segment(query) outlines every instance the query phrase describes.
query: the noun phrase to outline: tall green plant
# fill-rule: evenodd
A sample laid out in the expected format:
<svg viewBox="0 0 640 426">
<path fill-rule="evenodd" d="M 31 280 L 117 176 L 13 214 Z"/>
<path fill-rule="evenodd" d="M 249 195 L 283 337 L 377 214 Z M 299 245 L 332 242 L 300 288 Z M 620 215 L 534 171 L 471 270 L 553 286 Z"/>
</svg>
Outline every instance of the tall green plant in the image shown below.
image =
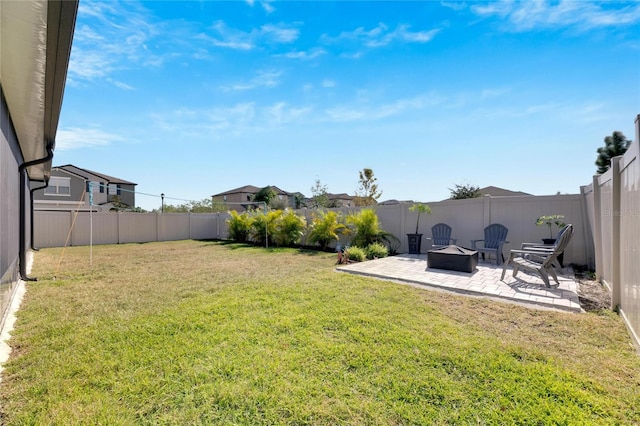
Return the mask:
<svg viewBox="0 0 640 426">
<path fill-rule="evenodd" d="M 378 217 L 374 210 L 370 209 L 362 209 L 357 213 L 348 215 L 346 220 L 349 228 L 349 233 L 351 236 L 351 241 L 352 245 L 364 248 L 375 242 L 388 243 L 397 238 L 388 232 L 384 231 L 381 227 Z"/>
<path fill-rule="evenodd" d="M 273 239 L 278 246 L 290 246 L 299 243 L 306 229 L 306 220 L 303 216 L 298 216 L 295 212 L 289 209 L 285 209 L 275 220 L 275 232 Z"/>
<path fill-rule="evenodd" d="M 321 211 L 313 215 L 311 226 L 311 230 L 308 237 L 308 241 L 313 244 L 319 244 L 324 251 L 332 241 L 339 241 L 339 235 L 346 230 L 346 225 L 340 222 L 342 217 L 337 213 L 333 211 L 325 212 Z"/>
<path fill-rule="evenodd" d="M 418 234 L 419 224 L 420 214 L 423 213 L 427 214 L 431 214 L 431 207 L 426 204 L 420 203 L 416 203 L 409 207 L 410 212 L 411 211 L 417 211 L 418 213 L 415 234 Z"/>
<path fill-rule="evenodd" d="M 229 231 L 229 235 L 232 240 L 239 242 L 247 242 L 249 237 L 250 231 L 252 228 L 253 219 L 251 215 L 247 212 L 239 213 L 234 210 L 230 210 L 231 218 L 227 219 L 227 223 Z"/>
<path fill-rule="evenodd" d="M 252 224 L 249 234 L 251 240 L 260 245 L 267 245 L 267 243 L 273 243 L 276 230 L 276 221 L 283 212 L 282 210 L 272 210 L 265 213 L 256 211 L 252 212 Z"/>
</svg>

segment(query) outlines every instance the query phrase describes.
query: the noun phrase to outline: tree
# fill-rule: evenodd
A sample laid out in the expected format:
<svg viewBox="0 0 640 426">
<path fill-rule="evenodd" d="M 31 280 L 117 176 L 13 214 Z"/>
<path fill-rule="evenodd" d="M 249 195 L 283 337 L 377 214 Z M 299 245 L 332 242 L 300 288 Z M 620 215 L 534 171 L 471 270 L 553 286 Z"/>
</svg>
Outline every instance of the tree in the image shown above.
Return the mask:
<svg viewBox="0 0 640 426">
<path fill-rule="evenodd" d="M 266 186 L 258 191 L 254 196 L 253 201 L 260 202 L 265 202 L 269 206 L 271 206 L 272 201 L 277 200 L 277 194 L 275 190 L 270 186 Z"/>
<path fill-rule="evenodd" d="M 451 195 L 450 199 L 462 199 L 477 198 L 482 195 L 479 187 L 468 184 L 463 185 L 455 184 L 455 189 L 447 188 L 451 191 Z"/>
<path fill-rule="evenodd" d="M 631 141 L 626 139 L 623 133 L 619 131 L 614 131 L 611 136 L 606 136 L 604 139 L 605 146 L 597 149 L 598 156 L 595 163 L 598 166 L 597 171 L 598 174 L 604 174 L 611 166 L 611 158 L 625 153 L 631 144 Z"/>
<path fill-rule="evenodd" d="M 356 200 L 355 198 L 356 205 L 367 206 L 376 204 L 383 192 L 378 190 L 378 185 L 376 184 L 377 178 L 375 178 L 373 170 L 369 168 L 363 168 L 363 170 L 359 172 L 359 186 L 356 192 Z"/>
<path fill-rule="evenodd" d="M 313 203 L 313 207 L 317 208 L 322 207 L 329 207 L 329 201 L 327 189 L 326 185 L 321 184 L 320 180 L 316 178 L 315 184 L 311 189 Z"/>
</svg>

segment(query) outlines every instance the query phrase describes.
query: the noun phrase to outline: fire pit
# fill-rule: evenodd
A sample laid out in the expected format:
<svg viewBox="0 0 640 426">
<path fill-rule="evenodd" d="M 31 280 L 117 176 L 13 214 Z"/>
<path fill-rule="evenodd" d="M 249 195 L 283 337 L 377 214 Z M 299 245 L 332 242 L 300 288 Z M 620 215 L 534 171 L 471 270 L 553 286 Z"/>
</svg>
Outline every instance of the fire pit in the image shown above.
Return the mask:
<svg viewBox="0 0 640 426">
<path fill-rule="evenodd" d="M 429 250 L 427 253 L 427 262 L 428 268 L 432 268 L 459 271 L 462 272 L 475 272 L 478 262 L 478 252 L 476 251 L 454 245 L 450 245 Z"/>
</svg>

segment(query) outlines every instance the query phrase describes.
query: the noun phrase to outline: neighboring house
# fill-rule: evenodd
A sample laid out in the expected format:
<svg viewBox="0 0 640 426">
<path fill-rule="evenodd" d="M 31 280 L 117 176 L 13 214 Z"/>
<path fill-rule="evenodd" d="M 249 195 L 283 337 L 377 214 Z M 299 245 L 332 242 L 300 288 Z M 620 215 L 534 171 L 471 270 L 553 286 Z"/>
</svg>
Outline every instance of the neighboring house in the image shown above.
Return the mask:
<svg viewBox="0 0 640 426">
<path fill-rule="evenodd" d="M 106 211 L 114 209 L 125 209 L 135 207 L 135 183 L 71 165 L 53 167 L 51 174 L 48 187 L 33 191 L 34 207 L 38 210 L 52 209 L 59 210 L 88 210 L 91 202 L 95 209 Z M 90 185 L 94 197 L 88 194 Z"/>
<path fill-rule="evenodd" d="M 237 188 L 217 194 L 212 195 L 212 201 L 214 202 L 227 204 L 229 209 L 239 211 L 244 211 L 250 208 L 260 207 L 262 206 L 252 202 L 255 196 L 262 188 L 250 185 L 247 185 L 242 187 Z M 283 201 L 287 207 L 296 208 L 296 194 L 287 192 L 275 186 L 270 186 L 276 193 L 279 200 Z"/>
<path fill-rule="evenodd" d="M 349 195 L 345 193 L 337 194 L 327 193 L 327 195 L 329 202 L 332 207 L 350 207 L 354 206 L 354 197 Z"/>
<path fill-rule="evenodd" d="M 524 192 L 518 191 L 513 191 L 506 189 L 498 187 L 492 186 L 487 186 L 479 190 L 483 197 L 484 195 L 497 196 L 529 196 L 533 195 Z"/>
<path fill-rule="evenodd" d="M 0 329 L 3 324 L 20 280 L 32 280 L 28 275 L 27 255 L 32 243 L 32 211 L 30 186 L 37 182 L 42 187 L 49 180 L 59 118 L 65 84 L 78 5 L 78 0 L 56 1 L 25 0 L 21 1 L 2 1 L 0 5 Z"/>
</svg>

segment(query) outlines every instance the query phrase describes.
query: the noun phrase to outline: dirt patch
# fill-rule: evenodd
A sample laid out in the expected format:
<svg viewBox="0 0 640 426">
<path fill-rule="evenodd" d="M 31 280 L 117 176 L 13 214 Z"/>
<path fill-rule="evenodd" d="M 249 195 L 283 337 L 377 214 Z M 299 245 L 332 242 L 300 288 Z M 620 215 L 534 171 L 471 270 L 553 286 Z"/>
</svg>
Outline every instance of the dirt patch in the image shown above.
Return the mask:
<svg viewBox="0 0 640 426">
<path fill-rule="evenodd" d="M 578 284 L 578 295 L 581 306 L 585 311 L 591 311 L 607 309 L 611 309 L 611 296 L 609 290 L 602 284 L 594 279 L 593 273 L 589 271 L 585 271 L 575 270 L 575 277 Z"/>
</svg>

